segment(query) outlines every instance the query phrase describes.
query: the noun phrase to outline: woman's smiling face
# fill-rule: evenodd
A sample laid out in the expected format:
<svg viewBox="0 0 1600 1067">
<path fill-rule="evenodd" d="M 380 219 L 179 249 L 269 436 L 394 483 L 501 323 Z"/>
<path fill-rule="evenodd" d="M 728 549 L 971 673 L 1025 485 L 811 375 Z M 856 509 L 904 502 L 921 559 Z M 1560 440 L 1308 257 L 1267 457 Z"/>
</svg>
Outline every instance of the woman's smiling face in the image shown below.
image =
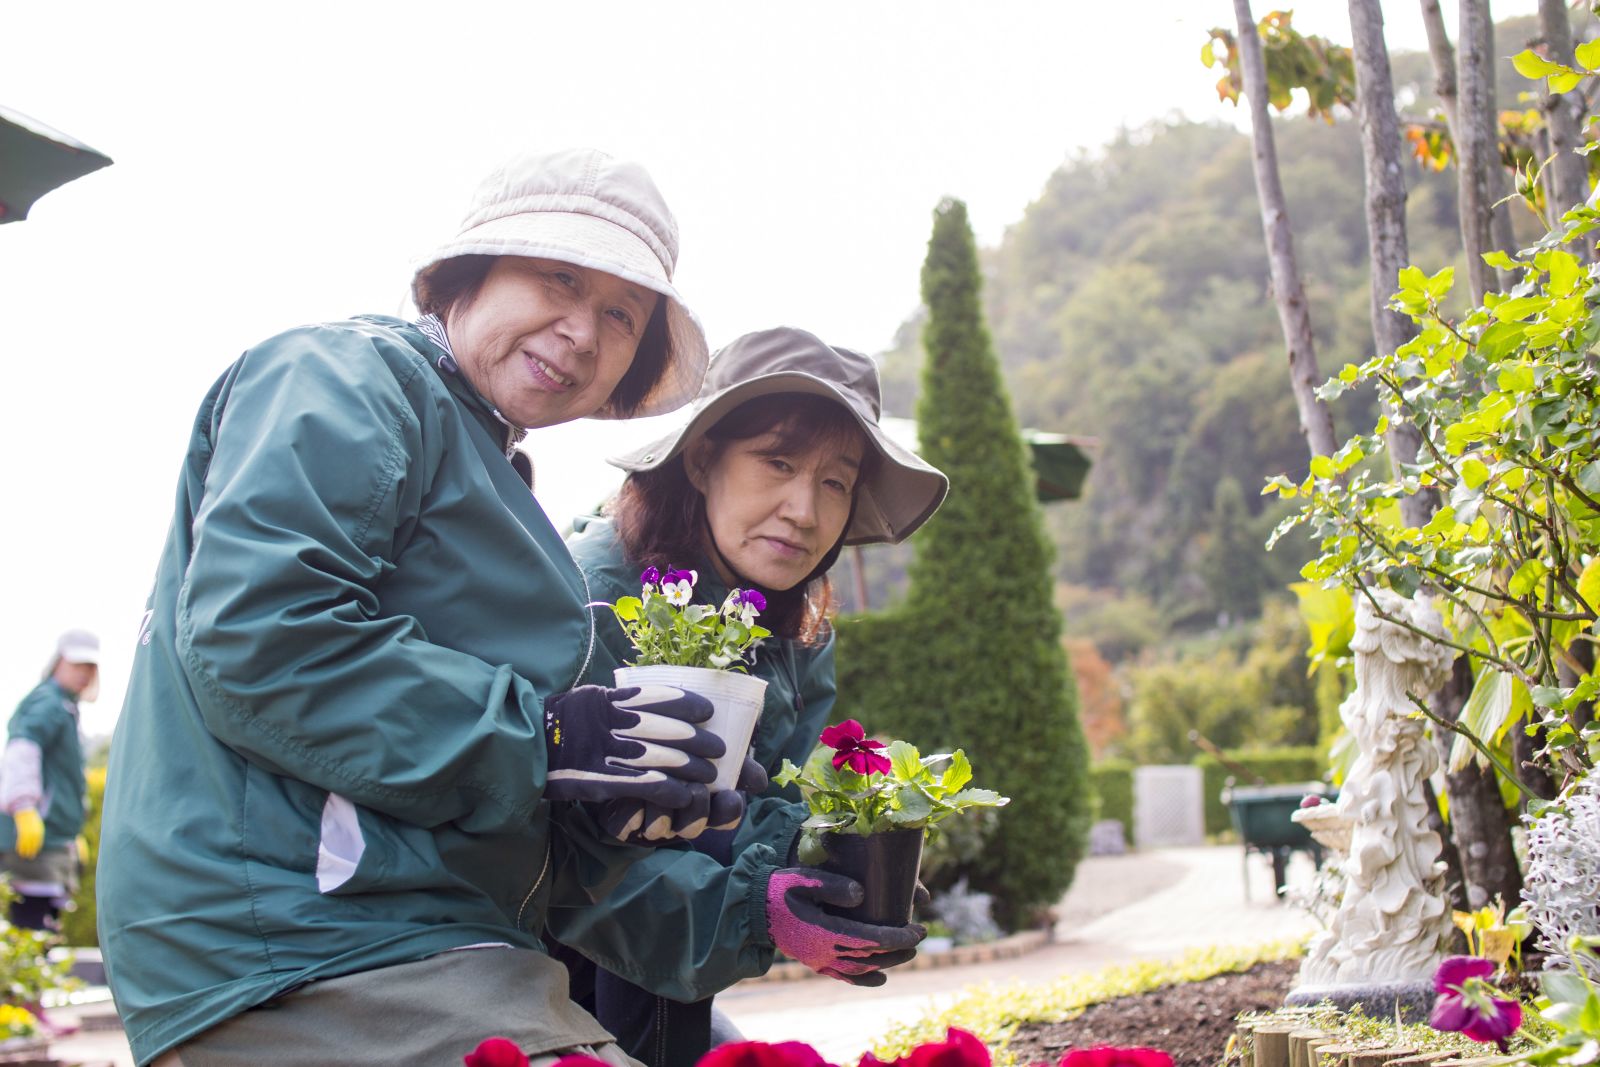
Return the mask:
<svg viewBox="0 0 1600 1067">
<path fill-rule="evenodd" d="M 528 429 L 550 426 L 591 415 L 603 407 L 633 363 L 643 332 L 660 297 L 655 292 L 606 273 L 553 260 L 503 256 L 496 259 L 475 295 L 450 311 L 445 325 L 457 363 L 465 377 L 509 423 Z"/>
<path fill-rule="evenodd" d="M 785 448 L 783 425 L 753 438 L 716 443 L 703 437 L 694 443 L 685 459 L 691 483 L 704 495 L 707 524 L 717 552 L 738 574 L 722 576 L 731 582 L 743 579 L 775 592 L 793 588 L 808 576 L 845 533 L 865 446 L 858 433 L 843 440 L 825 438 L 804 449 Z"/>
</svg>

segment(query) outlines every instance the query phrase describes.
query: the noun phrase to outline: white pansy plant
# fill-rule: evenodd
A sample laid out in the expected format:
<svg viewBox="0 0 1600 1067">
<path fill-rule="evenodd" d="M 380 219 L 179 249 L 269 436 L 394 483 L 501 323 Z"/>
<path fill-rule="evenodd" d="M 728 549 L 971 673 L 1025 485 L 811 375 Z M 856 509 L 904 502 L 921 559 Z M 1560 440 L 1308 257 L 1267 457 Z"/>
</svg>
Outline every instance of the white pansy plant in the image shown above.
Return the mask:
<svg viewBox="0 0 1600 1067">
<path fill-rule="evenodd" d="M 733 589 L 719 608 L 692 602 L 699 574 L 693 570 L 670 569 L 664 572 L 650 566 L 640 575 L 641 596 L 624 596 L 609 606 L 637 651 L 636 666 L 668 665 L 744 671 L 743 656 L 754 643 L 770 635 L 770 631 L 756 624 L 756 618 L 768 605 L 760 591 Z"/>
</svg>

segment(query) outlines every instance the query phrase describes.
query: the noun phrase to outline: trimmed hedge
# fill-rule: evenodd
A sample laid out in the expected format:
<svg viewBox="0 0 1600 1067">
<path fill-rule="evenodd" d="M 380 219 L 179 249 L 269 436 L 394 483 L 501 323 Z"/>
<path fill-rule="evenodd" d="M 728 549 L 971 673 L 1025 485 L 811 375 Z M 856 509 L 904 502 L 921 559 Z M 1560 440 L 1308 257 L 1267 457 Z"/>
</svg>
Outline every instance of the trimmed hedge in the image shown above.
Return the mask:
<svg viewBox="0 0 1600 1067">
<path fill-rule="evenodd" d="M 978 255 L 964 204 L 948 200 L 936 210 L 921 285 L 929 316 L 922 336 L 926 357 L 918 415 L 921 453 L 950 477 L 950 493 L 938 515 L 916 537 L 905 606 L 880 615 L 839 620 L 837 650 L 839 707 L 877 733 L 904 738 L 926 752 L 964 748 L 972 762 L 975 784 L 1010 796 L 981 854 L 959 865 L 973 889 L 994 894 L 996 920 L 1012 931 L 1038 922 L 1068 887 L 1086 846 L 1092 804 L 1086 743 L 1077 714 L 1077 690 L 1061 639 L 1061 617 L 1053 602 L 1052 549 L 1034 493 L 1035 479 L 981 312 Z"/>
<path fill-rule="evenodd" d="M 1090 777 L 1097 800 L 1096 820 L 1115 819 L 1122 823 L 1126 840 L 1131 844 L 1133 840 L 1134 792 L 1133 780 L 1134 766 L 1131 762 L 1123 760 L 1105 760 L 1090 768 Z"/>
<path fill-rule="evenodd" d="M 1225 752 L 1230 761 L 1248 770 L 1268 784 L 1281 784 L 1321 780 L 1327 768 L 1326 761 L 1312 745 L 1257 751 Z M 1251 779 L 1222 764 L 1215 756 L 1202 755 L 1193 762 L 1202 769 L 1205 830 L 1208 835 L 1231 831 L 1232 824 L 1228 809 L 1220 797 L 1228 777 L 1234 776 L 1238 785 L 1255 784 Z"/>
</svg>

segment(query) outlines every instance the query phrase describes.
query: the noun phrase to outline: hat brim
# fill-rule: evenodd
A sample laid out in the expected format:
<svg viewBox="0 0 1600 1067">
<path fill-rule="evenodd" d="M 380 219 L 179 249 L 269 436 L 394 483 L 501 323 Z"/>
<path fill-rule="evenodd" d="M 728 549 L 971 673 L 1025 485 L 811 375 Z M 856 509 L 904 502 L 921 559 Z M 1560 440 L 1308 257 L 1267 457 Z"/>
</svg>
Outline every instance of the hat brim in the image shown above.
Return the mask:
<svg viewBox="0 0 1600 1067">
<path fill-rule="evenodd" d="M 576 212 L 540 212 L 501 216 L 464 231 L 415 265 L 412 279 L 442 260 L 465 255 L 515 256 L 556 260 L 610 274 L 658 293 L 667 300 L 668 357 L 659 380 L 637 409 L 624 416 L 603 408 L 594 418 L 642 417 L 670 413 L 691 401 L 699 391 L 710 358 L 709 347 L 700 323 L 671 282 L 659 257 L 642 239 L 624 227 L 600 217 Z"/>
<path fill-rule="evenodd" d="M 876 422 L 857 407 L 855 399 L 832 382 L 799 371 L 784 371 L 748 379 L 707 398 L 684 425 L 672 433 L 631 452 L 609 458 L 610 464 L 630 472 L 650 471 L 675 458 L 732 410 L 749 400 L 773 394 L 801 394 L 821 396 L 837 401 L 854 419 L 879 458 L 870 476 L 856 488 L 855 516 L 845 534 L 844 545 L 899 544 L 929 519 L 941 504 L 948 491 L 948 477 L 890 438 Z"/>
</svg>

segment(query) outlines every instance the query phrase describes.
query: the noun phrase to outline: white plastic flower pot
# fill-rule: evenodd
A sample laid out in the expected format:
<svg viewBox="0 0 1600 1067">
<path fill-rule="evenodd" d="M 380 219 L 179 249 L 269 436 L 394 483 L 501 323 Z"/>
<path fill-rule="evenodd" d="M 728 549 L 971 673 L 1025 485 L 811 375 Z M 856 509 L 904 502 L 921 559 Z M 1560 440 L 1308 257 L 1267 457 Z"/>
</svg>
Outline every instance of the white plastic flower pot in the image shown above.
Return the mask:
<svg viewBox="0 0 1600 1067">
<path fill-rule="evenodd" d="M 618 668 L 615 672 L 615 686 L 669 685 L 695 693 L 711 701 L 714 709 L 711 719 L 700 726 L 723 739 L 726 749 L 724 756 L 713 761 L 718 773 L 710 788 L 714 791 L 734 789 L 762 710 L 767 681 L 747 674 L 706 668 L 669 665 L 650 665 Z"/>
</svg>

